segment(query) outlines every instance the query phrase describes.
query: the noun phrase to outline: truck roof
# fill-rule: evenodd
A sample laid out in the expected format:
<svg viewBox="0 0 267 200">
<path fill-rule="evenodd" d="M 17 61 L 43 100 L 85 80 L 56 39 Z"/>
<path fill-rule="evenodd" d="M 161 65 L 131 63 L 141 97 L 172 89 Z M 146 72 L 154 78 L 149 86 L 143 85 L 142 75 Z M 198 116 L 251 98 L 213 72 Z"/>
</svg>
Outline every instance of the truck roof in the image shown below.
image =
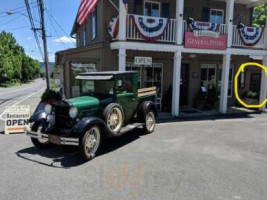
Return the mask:
<svg viewBox="0 0 267 200">
<path fill-rule="evenodd" d="M 135 71 L 104 71 L 102 72 L 91 72 L 81 73 L 77 76 L 76 77 L 77 80 L 110 80 L 119 75 L 126 75 L 133 74 L 137 74 L 137 72 Z"/>
</svg>

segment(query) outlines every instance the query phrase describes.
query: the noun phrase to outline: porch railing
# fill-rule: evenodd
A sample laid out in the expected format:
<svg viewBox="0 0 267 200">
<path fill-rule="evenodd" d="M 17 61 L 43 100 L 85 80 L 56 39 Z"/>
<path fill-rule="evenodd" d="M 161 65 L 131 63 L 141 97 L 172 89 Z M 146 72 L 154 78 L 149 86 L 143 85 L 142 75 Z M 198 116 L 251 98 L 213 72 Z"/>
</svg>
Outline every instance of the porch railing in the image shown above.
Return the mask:
<svg viewBox="0 0 267 200">
<path fill-rule="evenodd" d="M 234 47 L 247 48 L 251 48 L 266 49 L 267 39 L 267 29 L 264 29 L 261 38 L 258 43 L 252 46 L 248 46 L 243 43 L 239 34 L 239 33 L 238 29 L 236 25 L 234 25 L 233 30 L 233 37 L 232 46 Z"/>
<path fill-rule="evenodd" d="M 177 26 L 176 19 L 169 19 L 169 22 L 162 36 L 157 40 L 158 42 L 175 43 L 176 41 L 176 34 Z M 129 40 L 137 40 L 141 41 L 145 40 L 141 35 L 137 29 L 134 23 L 134 19 L 131 17 L 131 14 L 128 14 L 127 17 L 127 23 L 126 34 L 126 38 Z M 142 17 L 144 18 L 147 16 L 135 15 L 136 16 Z M 148 17 L 150 18 L 159 19 L 156 17 Z"/>
</svg>

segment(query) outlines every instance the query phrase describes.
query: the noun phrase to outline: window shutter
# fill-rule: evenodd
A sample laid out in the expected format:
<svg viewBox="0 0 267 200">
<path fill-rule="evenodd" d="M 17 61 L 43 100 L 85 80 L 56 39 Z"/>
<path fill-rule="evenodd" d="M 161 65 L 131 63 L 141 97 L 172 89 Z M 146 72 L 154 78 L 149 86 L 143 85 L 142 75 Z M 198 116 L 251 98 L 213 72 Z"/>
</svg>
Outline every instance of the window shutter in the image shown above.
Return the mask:
<svg viewBox="0 0 267 200">
<path fill-rule="evenodd" d="M 210 20 L 210 9 L 208 8 L 202 8 L 202 21 L 205 22 L 209 22 Z"/>
<path fill-rule="evenodd" d="M 168 3 L 162 3 L 162 17 L 166 18 L 170 18 L 170 4 Z"/>
<path fill-rule="evenodd" d="M 134 14 L 139 14 L 143 15 L 143 10 L 142 13 L 138 13 L 138 10 L 141 9 L 141 11 L 143 6 L 142 5 L 142 0 L 134 0 Z"/>
</svg>

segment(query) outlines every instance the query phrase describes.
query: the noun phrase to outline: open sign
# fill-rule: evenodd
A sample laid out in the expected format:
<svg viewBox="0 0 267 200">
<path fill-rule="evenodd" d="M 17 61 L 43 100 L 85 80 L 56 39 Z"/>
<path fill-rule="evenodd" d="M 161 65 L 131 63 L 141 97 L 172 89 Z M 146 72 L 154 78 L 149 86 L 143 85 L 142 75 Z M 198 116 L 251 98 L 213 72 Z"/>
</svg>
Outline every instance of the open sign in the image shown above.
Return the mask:
<svg viewBox="0 0 267 200">
<path fill-rule="evenodd" d="M 152 65 L 152 57 L 135 57 L 134 64 L 137 65 Z"/>
<path fill-rule="evenodd" d="M 29 128 L 30 126 L 29 120 L 30 118 L 30 106 L 9 106 L 6 108 L 5 115 L 5 134 L 14 133 L 20 133 L 24 132 L 25 128 Z"/>
</svg>

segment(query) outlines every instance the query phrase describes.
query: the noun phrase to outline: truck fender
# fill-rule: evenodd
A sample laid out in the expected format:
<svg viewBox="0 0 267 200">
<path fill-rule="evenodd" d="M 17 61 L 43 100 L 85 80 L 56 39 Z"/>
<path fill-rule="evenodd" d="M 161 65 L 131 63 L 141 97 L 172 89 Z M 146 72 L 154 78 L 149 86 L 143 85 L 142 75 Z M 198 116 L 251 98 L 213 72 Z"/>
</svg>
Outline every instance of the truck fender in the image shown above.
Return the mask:
<svg viewBox="0 0 267 200">
<path fill-rule="evenodd" d="M 138 119 L 142 121 L 144 120 L 145 115 L 148 110 L 150 110 L 154 111 L 156 117 L 158 117 L 158 114 L 156 106 L 154 102 L 150 101 L 144 101 L 146 102 L 142 102 L 139 107 L 138 109 L 137 116 L 138 114 Z"/>
<path fill-rule="evenodd" d="M 105 123 L 102 119 L 95 117 L 86 117 L 88 118 L 84 118 L 76 124 L 72 130 L 71 136 L 77 137 L 77 135 L 80 136 L 84 133 L 86 129 L 92 126 L 97 125 L 98 125 L 101 130 L 102 130 L 103 136 L 107 136 L 107 137 L 111 136 L 109 131 Z"/>
<path fill-rule="evenodd" d="M 38 111 L 36 112 L 30 117 L 29 122 L 31 123 L 43 120 L 43 119 L 46 120 L 47 119 L 47 115 L 46 112 L 42 111 Z"/>
</svg>

